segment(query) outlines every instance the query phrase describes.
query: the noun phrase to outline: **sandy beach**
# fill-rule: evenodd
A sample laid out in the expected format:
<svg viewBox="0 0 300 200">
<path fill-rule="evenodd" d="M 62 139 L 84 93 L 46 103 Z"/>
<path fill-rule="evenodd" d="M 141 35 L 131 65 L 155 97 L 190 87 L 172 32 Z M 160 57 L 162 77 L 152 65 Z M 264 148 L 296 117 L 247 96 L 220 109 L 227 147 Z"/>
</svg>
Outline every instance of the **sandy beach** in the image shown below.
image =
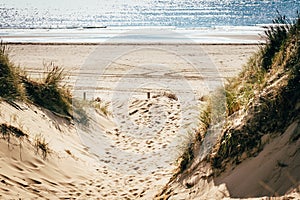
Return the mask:
<svg viewBox="0 0 300 200">
<path fill-rule="evenodd" d="M 178 165 L 177 160 L 190 137 L 190 132 L 197 129 L 199 113 L 206 95 L 225 83 L 226 79 L 237 75 L 253 53 L 259 49 L 259 45 L 183 45 L 173 44 L 131 45 L 127 44 L 85 45 L 52 45 L 30 44 L 15 45 L 9 44 L 11 61 L 25 70 L 28 76 L 39 79 L 44 77 L 43 73 L 52 65 L 64 67 L 67 76 L 62 85 L 69 87 L 85 111 L 88 124 L 62 118 L 56 114 L 38 106 L 22 102 L 11 103 L 3 101 L 0 105 L 0 123 L 2 128 L 8 125 L 19 128 L 26 136 L 9 137 L 3 134 L 0 145 L 1 149 L 0 197 L 4 199 L 19 198 L 32 199 L 36 198 L 45 199 L 153 199 L 169 181 Z M 256 173 L 252 183 L 240 185 L 240 179 L 248 176 L 249 167 L 264 162 L 265 154 L 272 156 L 271 152 L 277 152 L 277 146 L 288 142 L 289 135 L 295 131 L 296 121 L 282 140 L 271 143 L 261 155 L 250 161 L 250 165 L 243 163 L 237 167 L 237 172 L 219 178 L 211 182 L 202 177 L 210 176 L 212 172 L 209 166 L 198 166 L 200 171 L 191 172 L 181 184 L 180 180 L 175 186 L 181 192 L 172 194 L 174 199 L 182 199 L 199 195 L 204 198 L 230 199 L 230 195 L 237 197 L 244 197 L 249 188 L 249 184 L 256 185 L 255 181 L 261 177 L 262 173 Z M 37 140 L 47 143 L 47 158 L 36 145 Z M 265 194 L 267 184 L 252 190 Z M 199 181 L 199 184 L 192 190 L 182 187 L 187 184 L 193 184 Z M 295 156 L 296 146 L 288 147 L 279 152 L 287 150 Z M 289 197 L 299 198 L 298 191 L 292 190 Z M 289 177 L 287 181 L 297 185 L 297 181 L 288 173 Z M 287 170 L 295 170 L 297 163 L 292 165 Z M 262 165 L 264 170 L 270 165 Z M 280 183 L 274 186 L 281 188 Z M 87 100 L 84 104 L 83 97 Z"/>
<path fill-rule="evenodd" d="M 110 45 L 105 44 L 103 45 L 10 45 L 11 51 L 10 55 L 12 61 L 26 70 L 30 76 L 38 78 L 42 77 L 41 73 L 45 71 L 44 64 L 55 63 L 53 64 L 64 68 L 69 78 L 66 80 L 67 84 L 79 91 L 80 95 L 86 90 L 90 99 L 100 96 L 102 98 L 106 99 L 111 90 L 116 87 L 121 77 L 129 79 L 124 81 L 128 83 L 137 82 L 142 79 L 147 80 L 147 82 L 157 82 L 155 79 L 155 73 L 165 73 L 164 77 L 169 78 L 174 80 L 175 76 L 180 76 L 189 83 L 194 90 L 200 92 L 197 96 L 200 97 L 205 93 L 214 89 L 211 85 L 203 86 L 203 83 L 210 84 L 210 80 L 217 81 L 219 85 L 227 78 L 237 75 L 250 56 L 259 48 L 259 45 L 177 45 L 179 44 L 125 45 L 120 44 Z M 165 72 L 155 72 L 154 67 L 159 71 L 164 67 Z M 130 84 L 126 84 L 132 92 L 135 88 L 131 88 Z M 145 92 L 145 88 L 140 88 L 140 92 Z M 131 73 L 131 78 L 125 76 Z M 133 69 L 140 69 L 133 73 Z M 148 89 L 154 87 L 151 84 Z M 202 89 L 207 86 L 209 89 Z M 146 65 L 150 68 L 147 69 Z"/>
<path fill-rule="evenodd" d="M 38 72 L 43 70 L 43 63 L 54 62 L 56 65 L 64 67 L 68 71 L 77 70 L 83 65 L 88 56 L 96 50 L 101 45 L 59 45 L 51 44 L 53 45 L 34 44 L 30 45 L 22 44 L 17 45 L 11 44 L 9 46 L 11 59 L 14 63 L 23 67 L 31 74 Z M 208 45 L 187 45 L 190 50 L 186 54 L 190 53 L 189 57 L 195 57 L 202 52 L 197 52 L 194 50 L 202 49 L 210 58 L 220 71 L 225 77 L 231 77 L 237 74 L 241 68 L 252 54 L 259 48 L 259 45 L 254 44 L 250 45 L 237 44 L 231 45 L 220 45 L 214 44 Z M 104 48 L 118 48 L 124 46 L 136 46 L 139 48 L 147 47 L 162 48 L 169 45 L 127 45 L 117 44 L 115 45 L 105 45 Z M 178 45 L 175 44 L 167 49 L 174 49 L 175 52 Z M 102 55 L 105 59 L 108 55 Z M 166 62 L 171 62 L 167 60 Z"/>
<path fill-rule="evenodd" d="M 147 0 L 129 1 L 117 0 L 61 1 L 12 0 L 1 2 L 0 13 L 0 199 L 52 199 L 143 200 L 247 199 L 256 200 L 279 199 L 300 199 L 300 92 L 299 55 L 300 21 L 298 12 L 300 1 L 291 0 L 267 1 L 222 1 L 218 0 L 200 1 L 167 1 Z"/>
</svg>

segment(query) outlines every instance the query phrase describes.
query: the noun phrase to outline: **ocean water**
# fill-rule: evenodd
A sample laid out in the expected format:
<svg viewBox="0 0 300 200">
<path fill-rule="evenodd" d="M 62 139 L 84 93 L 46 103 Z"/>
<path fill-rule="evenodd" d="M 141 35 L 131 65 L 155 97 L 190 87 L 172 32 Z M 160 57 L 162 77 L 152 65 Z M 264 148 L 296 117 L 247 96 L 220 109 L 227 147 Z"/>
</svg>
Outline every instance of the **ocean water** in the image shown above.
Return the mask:
<svg viewBox="0 0 300 200">
<path fill-rule="evenodd" d="M 57 42 L 64 41 L 71 42 L 77 38 L 81 38 L 82 42 L 89 42 L 106 40 L 106 39 L 127 29 L 133 30 L 137 28 L 154 27 L 162 29 L 165 28 L 180 30 L 199 30 L 213 32 L 216 34 L 221 34 L 225 31 L 225 35 L 232 34 L 242 33 L 246 31 L 256 34 L 261 31 L 260 28 L 262 24 L 270 24 L 277 15 L 277 11 L 289 17 L 295 17 L 297 10 L 300 10 L 300 0 L 84 0 L 15 0 L 0 0 L 0 36 L 5 41 L 28 42 L 36 41 L 40 42 L 47 41 L 52 41 Z M 102 30 L 95 38 L 95 31 L 78 32 L 77 30 L 95 29 L 103 29 L 107 29 L 104 35 Z M 64 30 L 63 38 L 60 31 L 48 31 L 51 30 L 59 30 L 61 29 L 69 29 L 76 30 L 74 34 Z M 38 31 L 27 31 L 31 29 L 41 29 Z M 46 28 L 48 32 L 41 30 Z M 207 38 L 213 40 L 217 39 Z"/>
<path fill-rule="evenodd" d="M 259 24 L 267 24 L 271 23 L 273 18 L 277 16 L 277 11 L 288 16 L 295 16 L 296 10 L 300 8 L 300 0 L 99 0 L 87 0 L 83 1 L 79 0 L 9 0 L 0 0 L 0 28 L 62 28 L 83 27 L 116 26 L 171 26 L 188 28 L 193 27 L 235 26 L 251 26 Z"/>
</svg>

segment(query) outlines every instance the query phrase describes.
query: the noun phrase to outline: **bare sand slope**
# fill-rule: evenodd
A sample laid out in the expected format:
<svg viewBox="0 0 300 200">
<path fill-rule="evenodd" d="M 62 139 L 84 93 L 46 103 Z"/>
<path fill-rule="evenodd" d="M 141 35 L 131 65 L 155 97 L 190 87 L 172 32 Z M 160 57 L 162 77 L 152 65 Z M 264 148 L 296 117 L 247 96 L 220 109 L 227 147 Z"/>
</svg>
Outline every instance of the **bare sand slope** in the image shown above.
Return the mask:
<svg viewBox="0 0 300 200">
<path fill-rule="evenodd" d="M 1 186 L 1 199 L 21 198 L 32 199 L 36 198 L 49 199 L 82 198 L 102 199 L 106 197 L 109 199 L 119 199 L 122 191 L 125 191 L 124 199 L 128 194 L 130 189 L 127 190 L 128 185 L 125 180 L 122 180 L 122 174 L 112 173 L 105 165 L 89 152 L 85 146 L 83 146 L 74 126 L 48 112 L 43 111 L 34 106 L 29 106 L 25 104 L 19 104 L 23 110 L 19 110 L 5 103 L 1 103 L 1 124 L 7 124 L 18 128 L 28 135 L 28 137 L 17 138 L 13 136 L 1 138 Z M 50 152 L 45 159 L 42 155 L 42 151 L 36 148 L 35 143 L 36 138 L 44 139 L 48 146 Z M 123 186 L 115 188 L 115 184 Z M 146 181 L 142 176 L 141 181 Z M 116 183 L 120 180 L 123 183 Z M 133 179 L 130 181 L 138 181 Z M 129 182 L 130 177 L 127 177 Z"/>
<path fill-rule="evenodd" d="M 299 130 L 299 121 L 295 121 L 290 125 L 282 135 L 274 139 L 268 138 L 268 134 L 264 137 L 262 142 L 268 142 L 263 151 L 253 158 L 246 160 L 239 165 L 233 170 L 224 174 L 216 180 L 216 184 L 225 183 L 232 197 L 238 198 L 268 196 L 269 195 L 282 196 L 293 191 L 298 192 L 298 198 L 300 198 L 299 193 L 300 188 L 299 184 L 300 176 L 299 170 L 300 162 L 300 153 L 299 149 L 300 139 L 296 142 L 291 142 L 293 137 Z"/>
<path fill-rule="evenodd" d="M 280 200 L 289 199 L 300 199 L 300 189 L 299 182 L 300 178 L 299 169 L 299 155 L 300 157 L 299 144 L 300 141 L 298 137 L 297 142 L 291 142 L 291 139 L 295 133 L 299 131 L 299 121 L 296 120 L 285 130 L 283 134 L 273 138 L 267 136 L 262 139 L 266 145 L 262 151 L 255 157 L 247 158 L 239 165 L 233 165 L 225 172 L 220 176 L 216 178 L 212 177 L 213 172 L 211 168 L 211 164 L 205 161 L 194 163 L 191 168 L 176 180 L 170 183 L 169 187 L 159 199 L 165 198 L 174 200 L 185 199 L 255 199 L 259 200 L 276 199 Z"/>
<path fill-rule="evenodd" d="M 151 199 L 171 177 L 179 151 L 177 146 L 180 141 L 179 130 L 181 126 L 180 121 L 181 117 L 178 102 L 165 96 L 157 96 L 150 99 L 135 99 L 131 102 L 129 110 L 131 119 L 139 127 L 143 127 L 152 120 L 153 128 L 143 128 L 142 131 L 130 132 L 125 130 L 132 130 L 132 127 L 128 126 L 125 116 L 120 116 L 122 126 L 117 127 L 111 117 L 107 117 L 102 112 L 96 112 L 91 108 L 85 108 L 89 116 L 89 125 L 84 127 L 80 124 L 71 124 L 66 120 L 56 116 L 50 112 L 24 103 L 18 103 L 15 107 L 5 102 L 0 103 L 0 123 L 15 127 L 23 131 L 28 137 L 23 136 L 18 138 L 11 133 L 9 138 L 6 134 L 0 140 L 1 150 L 1 158 L 0 162 L 1 170 L 1 181 L 0 186 L 2 199 L 18 198 L 25 198 L 62 199 L 66 198 L 91 199 Z M 41 150 L 36 145 L 36 138 L 48 144 L 49 149 L 48 156 L 44 158 Z M 158 125 L 163 121 L 162 117 L 166 117 L 163 127 Z M 166 107 L 166 111 L 159 108 Z"/>
<path fill-rule="evenodd" d="M 14 136 L 10 132 L 10 136 L 5 136 L 2 129 L 0 142 L 1 150 L 1 158 L 0 162 L 1 170 L 0 174 L 1 178 L 0 188 L 1 188 L 0 199 L 33 199 L 37 198 L 52 199 L 79 197 L 86 197 L 93 193 L 100 191 L 100 187 L 90 187 L 91 183 L 94 182 L 94 172 L 97 166 L 93 164 L 95 158 L 89 154 L 87 150 L 81 143 L 76 133 L 74 126 L 70 124 L 66 121 L 55 116 L 51 113 L 40 109 L 34 106 L 22 103 L 18 103 L 19 107 L 18 109 L 4 102 L 0 103 L 0 123 L 12 126 L 18 128 L 28 135 L 18 138 Z M 37 139 L 48 144 L 49 150 L 45 160 L 41 150 L 35 146 L 35 139 Z"/>
</svg>

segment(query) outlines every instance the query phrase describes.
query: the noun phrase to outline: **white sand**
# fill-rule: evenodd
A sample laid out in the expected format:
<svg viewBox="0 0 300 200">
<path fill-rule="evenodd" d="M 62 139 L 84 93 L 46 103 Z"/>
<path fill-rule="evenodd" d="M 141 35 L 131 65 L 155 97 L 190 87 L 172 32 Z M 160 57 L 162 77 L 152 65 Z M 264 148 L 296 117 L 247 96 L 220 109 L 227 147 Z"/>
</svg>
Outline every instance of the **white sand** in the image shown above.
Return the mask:
<svg viewBox="0 0 300 200">
<path fill-rule="evenodd" d="M 9 45 L 11 58 L 13 62 L 23 67 L 31 73 L 34 73 L 38 71 L 43 71 L 43 63 L 53 62 L 57 65 L 64 67 L 67 71 L 77 69 L 83 66 L 86 60 L 99 46 L 97 45 Z M 259 47 L 258 45 L 188 45 L 184 48 L 179 45 L 105 45 L 103 49 L 109 48 L 113 50 L 106 52 L 108 54 L 115 51 L 112 49 L 117 49 L 121 48 L 125 49 L 123 52 L 127 49 L 131 50 L 135 47 L 139 49 L 144 48 L 164 49 L 176 51 L 184 49 L 186 52 L 179 52 L 179 55 L 184 55 L 187 59 L 192 58 L 192 59 L 202 55 L 206 53 L 219 70 L 222 75 L 226 77 L 230 77 L 236 75 L 248 59 L 250 55 L 256 51 Z M 110 55 L 102 54 L 106 53 L 102 52 L 101 56 L 104 59 Z M 203 52 L 199 52 L 199 48 L 203 50 Z M 171 62 L 170 59 L 164 62 Z M 149 54 L 144 56 L 149 57 Z M 102 49 L 101 45 L 99 49 Z"/>
<path fill-rule="evenodd" d="M 170 90 L 180 87 L 174 86 L 178 81 L 187 81 L 190 86 L 185 86 L 192 90 L 196 93 L 197 98 L 214 89 L 214 81 L 219 85 L 228 77 L 231 77 L 237 74 L 248 59 L 250 55 L 258 49 L 258 45 L 98 45 L 10 45 L 12 61 L 25 68 L 30 76 L 39 78 L 42 77 L 41 73 L 45 70 L 43 63 L 49 64 L 51 61 L 56 65 L 63 67 L 70 78 L 67 80 L 69 85 L 74 86 L 80 97 L 86 92 L 89 99 L 99 96 L 109 101 L 113 92 L 121 88 L 117 86 L 126 84 L 126 90 L 144 95 L 146 90 L 157 88 L 161 87 L 165 90 L 168 85 Z"/>
</svg>

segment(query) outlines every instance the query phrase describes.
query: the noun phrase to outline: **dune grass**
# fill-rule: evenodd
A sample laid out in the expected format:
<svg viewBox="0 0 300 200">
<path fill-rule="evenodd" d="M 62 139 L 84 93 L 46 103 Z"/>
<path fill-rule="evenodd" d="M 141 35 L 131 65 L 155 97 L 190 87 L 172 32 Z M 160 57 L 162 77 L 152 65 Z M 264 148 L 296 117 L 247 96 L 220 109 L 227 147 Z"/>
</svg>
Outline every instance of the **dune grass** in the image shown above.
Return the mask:
<svg viewBox="0 0 300 200">
<path fill-rule="evenodd" d="M 297 19 L 291 23 L 284 16 L 279 16 L 274 22 L 274 26 L 269 27 L 266 31 L 267 44 L 261 48 L 259 52 L 252 57 L 241 73 L 237 78 L 231 79 L 225 88 L 226 92 L 226 109 L 228 118 L 236 114 L 235 118 L 244 118 L 240 124 L 224 127 L 219 143 L 216 146 L 211 161 L 213 167 L 222 169 L 229 162 L 240 163 L 242 159 L 241 157 L 244 152 L 249 156 L 255 156 L 263 147 L 261 140 L 262 136 L 269 133 L 278 133 L 288 126 L 291 120 L 298 116 L 297 103 L 300 98 L 300 37 L 300 20 L 299 15 Z"/>
<path fill-rule="evenodd" d="M 291 25 L 285 16 L 282 16 L 282 15 L 278 13 L 278 17 L 277 18 L 273 20 L 273 26 L 269 27 L 264 27 L 268 29 L 264 32 L 267 38 L 267 42 L 268 41 L 266 45 L 262 50 L 263 56 L 264 54 L 262 61 L 261 66 L 266 70 L 270 69 L 272 65 L 272 60 L 277 52 L 278 52 L 286 40 L 287 40 Z"/>
<path fill-rule="evenodd" d="M 73 98 L 72 101 L 72 108 L 73 113 L 72 114 L 73 118 L 76 123 L 81 125 L 88 126 L 89 124 L 89 118 L 87 113 L 85 109 L 83 108 L 88 105 L 87 104 L 84 100 L 80 100 Z"/>
<path fill-rule="evenodd" d="M 96 100 L 92 101 L 89 102 L 89 103 L 96 111 L 97 112 L 101 113 L 99 114 L 105 114 L 103 115 L 107 116 L 111 115 L 111 112 L 109 110 L 109 103 L 102 100 L 98 98 Z"/>
<path fill-rule="evenodd" d="M 25 96 L 22 90 L 21 81 L 19 74 L 19 70 L 18 68 L 14 66 L 14 64 L 10 62 L 8 55 L 9 50 L 7 46 L 1 42 L 0 47 L 0 97 L 7 100 L 12 100 L 21 99 Z"/>
<path fill-rule="evenodd" d="M 1 125 L 0 123 L 0 132 L 2 135 L 2 139 L 7 140 L 8 144 L 11 143 L 11 136 L 13 136 L 19 139 L 20 139 L 20 146 L 22 139 L 27 138 L 28 138 L 28 134 L 25 133 L 22 129 L 22 127 L 17 127 L 10 125 L 6 123 L 2 123 Z M 41 153 L 42 158 L 44 159 L 48 158 L 47 157 L 51 152 L 51 151 L 48 144 L 42 136 L 41 134 L 35 136 L 33 145 L 37 153 Z"/>
<path fill-rule="evenodd" d="M 265 32 L 266 40 L 266 45 L 262 46 L 258 52 L 252 56 L 244 67 L 242 71 L 237 77 L 229 79 L 225 85 L 224 89 L 225 95 L 225 109 L 219 108 L 212 102 L 208 101 L 202 110 L 200 116 L 199 130 L 195 131 L 195 140 L 187 145 L 185 150 L 181 156 L 183 160 L 179 165 L 180 172 L 186 170 L 193 160 L 195 156 L 191 144 L 196 145 L 200 145 L 209 128 L 219 122 L 218 116 L 221 116 L 223 111 L 225 117 L 217 144 L 214 145 L 211 153 L 207 158 L 211 164 L 216 175 L 223 171 L 228 163 L 233 163 L 238 164 L 244 159 L 242 155 L 253 156 L 257 155 L 262 149 L 264 144 L 260 140 L 266 134 L 276 134 L 286 128 L 293 119 L 297 118 L 300 112 L 298 104 L 300 97 L 300 17 L 291 22 L 285 17 L 280 15 L 274 22 L 274 26 L 268 27 Z M 300 137 L 298 133 L 290 139 L 293 141 Z"/>
<path fill-rule="evenodd" d="M 48 158 L 47 157 L 51 152 L 49 146 L 49 142 L 48 144 L 45 140 L 45 138 L 43 138 L 41 134 L 37 135 L 36 134 L 34 141 L 34 146 L 36 150 L 37 153 L 41 153 L 42 158 L 44 159 Z"/>
<path fill-rule="evenodd" d="M 40 80 L 33 80 L 28 77 L 24 71 L 14 65 L 9 59 L 7 46 L 1 42 L 0 47 L 0 99 L 4 100 L 19 109 L 19 106 L 13 102 L 16 101 L 23 101 L 33 103 L 39 106 L 47 109 L 61 116 L 71 116 L 70 112 L 71 108 L 71 95 L 68 89 L 65 88 L 60 85 L 65 76 L 64 77 L 63 69 L 52 64 L 48 65 L 45 73 L 45 77 Z M 23 128 L 21 124 L 17 127 L 7 124 L 0 124 L 0 130 L 3 138 L 10 142 L 10 137 L 14 136 L 18 138 L 28 137 L 28 135 L 22 131 Z M 35 137 L 33 146 L 36 148 L 37 153 L 41 153 L 42 157 L 45 159 L 50 152 L 48 144 L 42 136 L 41 134 Z M 16 120 L 16 115 L 11 115 L 11 123 Z"/>
<path fill-rule="evenodd" d="M 196 140 L 194 132 L 190 131 L 188 131 L 186 138 L 183 138 L 183 142 L 184 141 L 181 147 L 179 147 L 179 153 L 180 155 L 176 161 L 177 165 L 178 163 L 178 168 L 174 176 L 185 171 L 190 165 L 192 162 L 195 156 L 194 152 L 194 148 Z"/>
<path fill-rule="evenodd" d="M 70 109 L 71 111 L 71 95 L 68 89 L 61 87 L 60 84 L 64 77 L 63 69 L 57 66 L 51 64 L 47 68 L 46 74 L 44 78 L 40 80 L 36 81 L 30 79 L 26 77 L 23 78 L 23 82 L 28 100 L 29 100 L 38 105 L 59 114 L 67 116 L 71 116 Z"/>
<path fill-rule="evenodd" d="M 97 113 L 106 117 L 108 117 L 112 115 L 112 114 L 109 108 L 110 104 L 110 103 L 103 100 L 98 97 L 94 100 L 82 100 L 74 98 L 72 100 L 72 109 L 73 113 L 72 114 L 73 118 L 78 125 L 83 125 L 83 127 L 85 127 L 89 126 L 89 123 L 91 118 L 89 109 L 91 109 Z"/>
<path fill-rule="evenodd" d="M 6 138 L 9 142 L 10 135 L 13 135 L 18 138 L 24 137 L 28 137 L 28 135 L 22 131 L 22 130 L 18 128 L 5 123 L 1 123 L 3 124 L 0 124 L 0 131 L 2 134 L 3 138 Z"/>
<path fill-rule="evenodd" d="M 8 49 L 7 45 L 1 42 L 0 47 L 0 96 L 2 99 L 10 102 L 15 100 L 28 101 L 36 104 L 51 111 L 60 115 L 67 116 L 71 116 L 70 112 L 71 108 L 71 95 L 68 89 L 62 86 L 61 87 L 61 82 L 65 77 L 63 69 L 59 67 L 52 64 L 48 65 L 45 73 L 45 77 L 40 80 L 33 80 L 26 76 L 25 72 L 18 67 L 15 66 L 9 59 L 8 53 Z"/>
</svg>

